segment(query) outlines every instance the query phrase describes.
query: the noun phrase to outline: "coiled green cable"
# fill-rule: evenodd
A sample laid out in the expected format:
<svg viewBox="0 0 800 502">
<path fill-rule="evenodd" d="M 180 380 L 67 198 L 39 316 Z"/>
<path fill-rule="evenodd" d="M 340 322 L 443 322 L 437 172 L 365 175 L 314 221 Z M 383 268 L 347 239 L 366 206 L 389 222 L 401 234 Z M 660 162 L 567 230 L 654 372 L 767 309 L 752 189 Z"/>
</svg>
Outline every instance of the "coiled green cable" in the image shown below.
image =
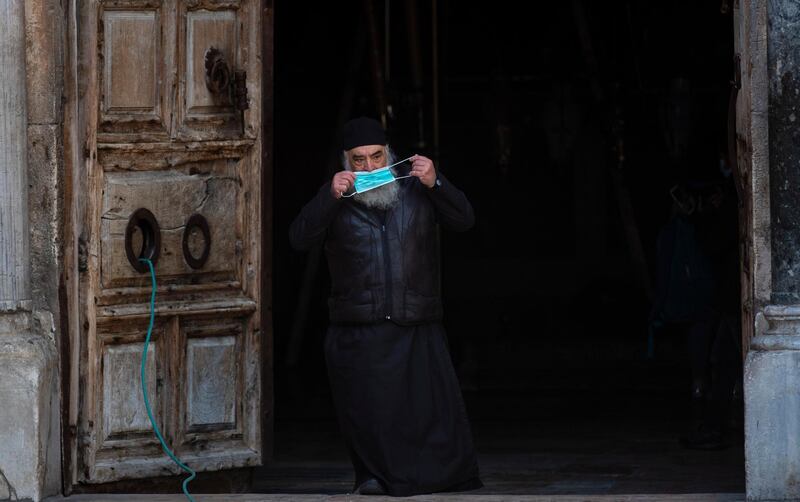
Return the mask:
<svg viewBox="0 0 800 502">
<path fill-rule="evenodd" d="M 150 319 L 141 359 L 141 384 L 146 410 L 150 421 L 156 435 L 159 440 L 164 451 L 175 463 L 190 475 L 182 484 L 183 492 L 191 502 L 195 502 L 193 498 L 188 491 L 187 484 L 196 477 L 196 472 L 182 462 L 171 450 L 167 445 L 153 416 L 148 396 L 147 389 L 145 372 L 147 356 L 147 352 L 154 324 L 155 314 L 156 280 L 153 264 L 148 258 L 141 258 L 138 260 L 147 263 L 150 271 L 152 285 L 152 289 L 150 301 Z"/>
</svg>

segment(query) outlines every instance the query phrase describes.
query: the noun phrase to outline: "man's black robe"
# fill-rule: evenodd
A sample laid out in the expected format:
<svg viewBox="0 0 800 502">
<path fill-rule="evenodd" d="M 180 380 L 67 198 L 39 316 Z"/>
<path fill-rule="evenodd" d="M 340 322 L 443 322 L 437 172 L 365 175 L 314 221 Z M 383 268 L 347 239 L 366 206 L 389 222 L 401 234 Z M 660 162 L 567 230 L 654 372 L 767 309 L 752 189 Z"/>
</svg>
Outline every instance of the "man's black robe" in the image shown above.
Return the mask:
<svg viewBox="0 0 800 502">
<path fill-rule="evenodd" d="M 449 354 L 444 330 L 439 323 L 410 326 L 400 326 L 389 321 L 379 324 L 351 326 L 330 326 L 326 337 L 325 351 L 333 397 L 336 404 L 340 425 L 356 471 L 356 487 L 371 476 L 380 481 L 390 495 L 402 496 L 443 491 L 455 491 L 478 488 L 481 484 L 470 428 L 460 389 Z"/>
</svg>

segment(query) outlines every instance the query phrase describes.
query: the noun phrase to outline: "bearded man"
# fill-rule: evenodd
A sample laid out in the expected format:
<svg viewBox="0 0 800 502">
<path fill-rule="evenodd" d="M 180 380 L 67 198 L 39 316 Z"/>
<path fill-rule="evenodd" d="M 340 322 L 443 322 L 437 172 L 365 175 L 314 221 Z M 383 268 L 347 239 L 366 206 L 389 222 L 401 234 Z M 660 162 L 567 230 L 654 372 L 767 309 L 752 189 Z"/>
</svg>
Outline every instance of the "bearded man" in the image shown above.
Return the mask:
<svg viewBox="0 0 800 502">
<path fill-rule="evenodd" d="M 290 240 L 295 249 L 307 250 L 323 240 L 331 278 L 329 305 L 330 324 L 325 339 L 325 356 L 338 419 L 355 471 L 354 493 L 405 496 L 426 493 L 474 489 L 482 487 L 469 424 L 458 383 L 449 355 L 443 321 L 439 279 L 440 271 L 437 226 L 461 232 L 474 225 L 473 209 L 463 192 L 450 183 L 426 156 L 413 155 L 405 178 L 377 170 L 391 166 L 393 157 L 380 122 L 363 117 L 348 121 L 343 130 L 344 169 L 336 173 L 303 208 L 290 227 Z M 382 174 L 379 179 L 368 181 L 376 174 Z M 355 178 L 364 176 L 365 184 Z"/>
</svg>

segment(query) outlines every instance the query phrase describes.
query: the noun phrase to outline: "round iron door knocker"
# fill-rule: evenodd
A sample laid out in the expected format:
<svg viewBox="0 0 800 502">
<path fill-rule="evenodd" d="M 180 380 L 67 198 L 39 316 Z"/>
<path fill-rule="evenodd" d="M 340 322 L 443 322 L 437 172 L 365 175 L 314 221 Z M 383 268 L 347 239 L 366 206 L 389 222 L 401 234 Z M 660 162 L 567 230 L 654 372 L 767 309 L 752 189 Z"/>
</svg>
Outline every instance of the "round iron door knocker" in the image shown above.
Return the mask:
<svg viewBox="0 0 800 502">
<path fill-rule="evenodd" d="M 215 94 L 220 94 L 228 89 L 231 79 L 231 72 L 221 52 L 216 48 L 212 46 L 206 52 L 204 56 L 205 76 L 205 82 L 208 90 Z"/>
<path fill-rule="evenodd" d="M 161 240 L 160 228 L 154 215 L 148 209 L 142 208 L 138 208 L 130 217 L 125 232 L 125 249 L 128 260 L 132 267 L 139 272 L 144 273 L 149 271 L 149 268 L 145 262 L 140 261 L 141 258 L 147 258 L 155 265 L 159 257 Z M 134 236 L 138 230 L 141 235 L 141 244 L 138 250 L 134 250 Z"/>
<path fill-rule="evenodd" d="M 186 262 L 191 268 L 196 269 L 202 268 L 206 262 L 210 253 L 211 239 L 209 227 L 207 220 L 201 214 L 193 214 L 186 223 L 183 234 L 182 243 L 183 254 Z M 202 234 L 204 246 L 199 257 L 195 256 L 190 249 L 189 242 L 193 230 L 198 229 Z"/>
</svg>

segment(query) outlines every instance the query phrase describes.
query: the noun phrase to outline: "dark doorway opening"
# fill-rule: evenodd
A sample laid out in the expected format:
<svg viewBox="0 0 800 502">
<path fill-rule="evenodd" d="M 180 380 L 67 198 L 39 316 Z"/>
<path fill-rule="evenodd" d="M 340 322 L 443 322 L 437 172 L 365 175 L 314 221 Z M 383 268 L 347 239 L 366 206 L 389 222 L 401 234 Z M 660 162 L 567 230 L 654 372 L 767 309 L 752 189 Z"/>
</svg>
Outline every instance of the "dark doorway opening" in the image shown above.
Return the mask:
<svg viewBox="0 0 800 502">
<path fill-rule="evenodd" d="M 474 203 L 477 225 L 465 234 L 441 234 L 446 329 L 474 432 L 486 493 L 727 493 L 744 491 L 738 336 L 738 276 L 736 202 L 729 172 L 727 130 L 733 62 L 732 6 L 730 1 L 640 3 L 631 1 L 522 3 L 388 1 L 308 4 L 275 2 L 274 243 L 275 454 L 273 463 L 256 472 L 256 492 L 343 492 L 351 489 L 351 471 L 335 422 L 322 347 L 326 325 L 327 269 L 320 252 L 296 253 L 288 247 L 288 226 L 303 204 L 339 169 L 338 130 L 346 118 L 385 111 L 392 145 L 401 154 L 427 154 Z M 702 409 L 721 411 L 728 429 L 723 448 L 694 449 L 681 442 L 697 414 L 697 353 L 712 361 L 705 385 L 722 382 L 731 399 L 704 399 Z M 675 214 L 693 215 L 691 232 L 676 223 Z M 691 235 L 710 261 L 694 258 Z M 675 284 L 676 270 L 693 281 Z"/>
</svg>

